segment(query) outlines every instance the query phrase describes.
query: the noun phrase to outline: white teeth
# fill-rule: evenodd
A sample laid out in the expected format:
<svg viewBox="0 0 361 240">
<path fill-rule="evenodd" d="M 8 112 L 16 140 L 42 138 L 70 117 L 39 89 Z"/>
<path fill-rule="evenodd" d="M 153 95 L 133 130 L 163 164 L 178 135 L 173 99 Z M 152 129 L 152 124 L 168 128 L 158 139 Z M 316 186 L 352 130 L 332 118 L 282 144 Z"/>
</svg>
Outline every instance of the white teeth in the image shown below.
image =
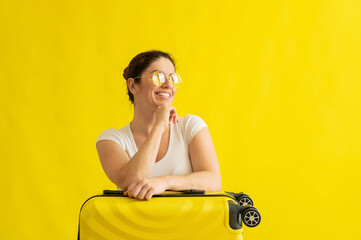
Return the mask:
<svg viewBox="0 0 361 240">
<path fill-rule="evenodd" d="M 170 96 L 170 94 L 166 93 L 156 93 L 157 95 L 162 96 L 169 98 Z"/>
</svg>

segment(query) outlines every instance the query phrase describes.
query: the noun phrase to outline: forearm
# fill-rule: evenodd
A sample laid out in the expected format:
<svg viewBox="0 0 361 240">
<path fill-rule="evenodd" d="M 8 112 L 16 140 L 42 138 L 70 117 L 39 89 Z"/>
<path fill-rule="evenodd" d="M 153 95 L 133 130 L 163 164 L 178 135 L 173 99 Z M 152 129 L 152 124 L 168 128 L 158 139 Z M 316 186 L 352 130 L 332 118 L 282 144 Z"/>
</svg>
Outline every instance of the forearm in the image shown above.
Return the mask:
<svg viewBox="0 0 361 240">
<path fill-rule="evenodd" d="M 120 175 L 121 176 L 119 185 L 122 189 L 126 189 L 129 184 L 140 178 L 147 178 L 150 174 L 156 159 L 161 139 L 164 129 L 160 126 L 155 125 L 147 138 L 143 144 L 140 148 L 130 160 L 123 166 L 121 170 Z"/>
<path fill-rule="evenodd" d="M 195 172 L 185 175 L 180 175 L 182 176 L 175 175 L 163 176 L 163 177 L 167 184 L 167 189 L 172 190 L 178 190 L 195 189 L 204 190 L 212 192 L 221 191 L 221 178 L 219 173 L 208 171 L 199 171 Z"/>
</svg>

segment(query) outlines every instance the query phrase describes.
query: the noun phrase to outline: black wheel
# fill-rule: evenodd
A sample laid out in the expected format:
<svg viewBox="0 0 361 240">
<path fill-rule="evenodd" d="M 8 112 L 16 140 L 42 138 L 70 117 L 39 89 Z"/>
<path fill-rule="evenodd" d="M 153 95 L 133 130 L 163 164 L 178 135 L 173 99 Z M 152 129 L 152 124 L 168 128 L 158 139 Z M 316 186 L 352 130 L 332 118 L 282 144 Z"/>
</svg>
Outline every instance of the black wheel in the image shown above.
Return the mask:
<svg viewBox="0 0 361 240">
<path fill-rule="evenodd" d="M 259 224 L 261 220 L 261 216 L 258 210 L 254 207 L 249 207 L 243 211 L 242 216 L 241 215 L 244 224 L 249 227 L 255 227 Z"/>
<path fill-rule="evenodd" d="M 248 205 L 253 206 L 253 201 L 247 194 L 244 194 L 240 195 L 237 199 L 237 200 L 240 204 L 241 205 L 246 206 L 244 205 Z"/>
</svg>

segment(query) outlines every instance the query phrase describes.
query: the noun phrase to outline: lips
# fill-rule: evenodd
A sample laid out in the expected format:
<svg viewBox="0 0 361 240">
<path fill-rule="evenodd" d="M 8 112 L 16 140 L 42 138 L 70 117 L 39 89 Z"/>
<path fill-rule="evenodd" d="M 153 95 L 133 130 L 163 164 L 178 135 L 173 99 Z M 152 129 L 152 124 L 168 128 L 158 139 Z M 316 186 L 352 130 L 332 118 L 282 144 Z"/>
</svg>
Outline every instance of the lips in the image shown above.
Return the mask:
<svg viewBox="0 0 361 240">
<path fill-rule="evenodd" d="M 172 95 L 170 93 L 164 92 L 156 92 L 156 95 L 161 96 L 167 98 L 168 98 Z"/>
<path fill-rule="evenodd" d="M 160 92 L 155 94 L 157 94 L 157 95 L 162 97 L 169 98 L 170 96 L 170 94 L 168 93 L 164 93 Z"/>
</svg>

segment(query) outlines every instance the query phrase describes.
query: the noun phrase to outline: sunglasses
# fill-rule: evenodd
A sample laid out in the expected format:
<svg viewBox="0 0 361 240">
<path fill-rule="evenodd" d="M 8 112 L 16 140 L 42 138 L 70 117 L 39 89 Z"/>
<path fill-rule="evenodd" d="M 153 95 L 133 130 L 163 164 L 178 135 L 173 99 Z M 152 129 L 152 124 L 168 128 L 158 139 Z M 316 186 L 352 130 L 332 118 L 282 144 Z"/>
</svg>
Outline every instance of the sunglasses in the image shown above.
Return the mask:
<svg viewBox="0 0 361 240">
<path fill-rule="evenodd" d="M 164 73 L 159 71 L 155 71 L 152 75 L 152 78 L 151 76 L 153 83 L 157 86 L 161 86 L 165 81 L 166 77 Z M 177 73 L 173 73 L 169 75 L 168 78 L 170 80 L 172 87 L 178 88 L 181 85 L 182 81 L 181 77 Z M 134 77 L 137 78 L 141 78 L 139 77 Z"/>
</svg>

